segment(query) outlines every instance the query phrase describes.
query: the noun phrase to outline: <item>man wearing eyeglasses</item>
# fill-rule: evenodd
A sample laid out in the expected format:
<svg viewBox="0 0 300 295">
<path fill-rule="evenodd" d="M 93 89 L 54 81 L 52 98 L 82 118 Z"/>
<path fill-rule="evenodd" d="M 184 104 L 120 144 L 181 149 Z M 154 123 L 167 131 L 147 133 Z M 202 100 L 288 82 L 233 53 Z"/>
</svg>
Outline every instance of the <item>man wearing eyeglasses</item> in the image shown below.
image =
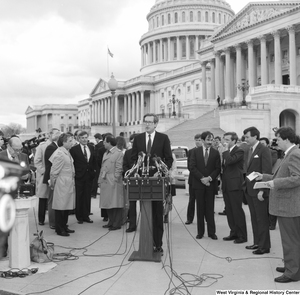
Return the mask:
<svg viewBox="0 0 300 295">
<path fill-rule="evenodd" d="M 148 153 L 150 158 L 149 165 L 154 167 L 155 165 L 153 158 L 155 156 L 160 157 L 167 166 L 169 170 L 172 166 L 173 160 L 170 142 L 169 138 L 166 134 L 160 133 L 155 130 L 158 124 L 159 119 L 157 115 L 150 113 L 144 116 L 143 121 L 145 128 L 145 132 L 142 133 L 135 137 L 133 144 L 131 158 L 131 162 L 134 163 L 138 160 L 138 156 L 140 152 L 144 152 L 146 155 L 145 160 L 147 163 Z M 154 251 L 157 252 L 163 253 L 162 245 L 163 229 L 163 201 L 153 201 L 152 204 L 153 230 Z M 153 176 L 157 170 L 154 169 L 149 171 L 149 176 Z"/>
</svg>

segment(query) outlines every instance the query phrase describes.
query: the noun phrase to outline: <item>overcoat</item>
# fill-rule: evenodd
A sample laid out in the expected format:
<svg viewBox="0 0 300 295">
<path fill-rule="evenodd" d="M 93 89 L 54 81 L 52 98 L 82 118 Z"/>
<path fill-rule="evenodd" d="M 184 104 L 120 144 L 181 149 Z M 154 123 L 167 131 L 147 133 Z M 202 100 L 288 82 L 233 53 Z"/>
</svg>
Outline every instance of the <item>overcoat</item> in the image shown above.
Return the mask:
<svg viewBox="0 0 300 295">
<path fill-rule="evenodd" d="M 106 152 L 103 156 L 102 164 L 98 181 L 101 190 L 100 205 L 101 208 L 109 209 L 116 208 L 124 208 L 124 202 L 123 185 L 122 176 L 123 154 L 120 150 L 114 147 L 108 153 Z"/>
<path fill-rule="evenodd" d="M 48 140 L 45 142 L 40 143 L 38 147 L 36 148 L 36 152 L 34 158 L 34 164 L 36 168 L 36 196 L 40 198 L 48 198 L 49 192 L 49 187 L 47 184 L 43 183 L 43 179 L 45 171 L 45 159 L 44 157 L 45 151 L 47 147 L 51 142 L 52 141 Z"/>
<path fill-rule="evenodd" d="M 53 203 L 52 208 L 56 210 L 73 210 L 75 207 L 75 182 L 74 178 L 75 172 L 72 158 L 68 150 L 63 147 L 59 147 L 51 156 L 49 160 L 52 164 L 50 172 L 50 177 L 51 185 L 54 186 L 53 199 Z"/>
</svg>

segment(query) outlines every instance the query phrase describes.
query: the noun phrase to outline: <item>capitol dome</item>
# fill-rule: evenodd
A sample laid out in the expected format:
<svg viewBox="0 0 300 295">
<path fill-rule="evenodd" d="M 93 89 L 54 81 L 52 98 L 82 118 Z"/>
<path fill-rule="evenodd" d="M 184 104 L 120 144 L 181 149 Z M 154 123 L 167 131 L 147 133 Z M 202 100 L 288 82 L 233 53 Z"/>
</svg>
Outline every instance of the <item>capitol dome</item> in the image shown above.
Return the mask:
<svg viewBox="0 0 300 295">
<path fill-rule="evenodd" d="M 226 1 L 222 0 L 156 0 L 147 16 L 148 26 L 148 32 L 143 35 L 140 40 L 141 52 L 141 74 L 154 75 L 172 70 L 195 62 L 198 58 L 196 51 L 200 49 L 201 40 L 211 36 L 215 29 L 231 20 L 234 15 L 234 12 Z"/>
</svg>

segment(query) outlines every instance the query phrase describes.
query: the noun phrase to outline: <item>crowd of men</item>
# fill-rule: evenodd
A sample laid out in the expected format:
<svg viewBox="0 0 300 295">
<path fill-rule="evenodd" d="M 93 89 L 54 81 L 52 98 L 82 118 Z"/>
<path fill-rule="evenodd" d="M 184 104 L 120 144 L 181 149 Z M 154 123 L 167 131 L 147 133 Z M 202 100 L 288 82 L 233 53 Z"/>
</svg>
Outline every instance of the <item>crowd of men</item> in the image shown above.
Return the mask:
<svg viewBox="0 0 300 295">
<path fill-rule="evenodd" d="M 197 231 L 196 239 L 203 239 L 207 227 L 207 236 L 217 241 L 214 213 L 215 197 L 221 188 L 225 206 L 224 213 L 227 218 L 229 233 L 223 240 L 239 244 L 248 242 L 246 219 L 243 207 L 243 203 L 249 206 L 253 236 L 252 244 L 244 247 L 255 255 L 270 253 L 271 244 L 270 230 L 275 230 L 277 219 L 282 240 L 284 266 L 275 269 L 284 274 L 274 280 L 283 283 L 300 280 L 300 161 L 299 138 L 290 127 L 281 127 L 274 132 L 276 137 L 271 144 L 268 138 L 260 136 L 259 130 L 255 127 L 246 128 L 240 140 L 236 132 L 226 132 L 222 138 L 216 137 L 209 131 L 194 135 L 195 147 L 188 153 L 189 187 L 189 198 L 186 225 L 193 223 L 196 207 Z M 122 135 L 116 138 L 111 134 L 95 134 L 96 145 L 89 143 L 87 131 L 75 131 L 72 147 L 68 148 L 67 139 L 74 134 L 62 135 L 59 129 L 51 128 L 47 141 L 38 144 L 34 157 L 34 165 L 36 169 L 36 194 L 39 198 L 38 221 L 40 225 L 45 225 L 45 215 L 47 209 L 50 228 L 55 229 L 58 235 L 67 236 L 75 231 L 57 223 L 54 211 L 66 209 L 53 208 L 53 199 L 57 198 L 53 189 L 55 182 L 51 182 L 53 157 L 59 147 L 66 147 L 74 167 L 74 173 L 70 172 L 75 181 L 76 202 L 71 210 L 67 210 L 68 215 L 74 213 L 79 224 L 94 222 L 90 219 L 91 211 L 91 198 L 96 198 L 99 186 L 101 190 L 100 206 L 102 219 L 109 222 L 102 227 L 118 231 L 129 216 L 130 223 L 126 232 L 136 231 L 136 202 L 131 201 L 129 213 L 123 209 L 128 202 L 125 196 L 123 186 L 124 173 L 138 161 L 141 152 L 148 156 L 151 167 L 155 167 L 153 157 L 160 157 L 170 170 L 172 166 L 173 158 L 169 139 L 167 135 L 157 132 L 158 117 L 154 114 L 146 114 L 144 118 L 145 132 L 130 136 L 131 149 L 126 149 L 126 143 Z M 153 225 L 153 251 L 162 253 L 163 223 L 163 201 L 156 201 L 152 203 Z M 8 141 L 7 150 L 0 152 L 0 155 L 5 156 L 14 161 L 24 159 L 21 150 L 21 141 L 17 136 Z M 147 176 L 153 176 L 156 172 L 154 168 Z M 263 185 L 257 188 L 257 184 L 263 181 Z M 22 179 L 29 178 L 27 174 Z"/>
</svg>

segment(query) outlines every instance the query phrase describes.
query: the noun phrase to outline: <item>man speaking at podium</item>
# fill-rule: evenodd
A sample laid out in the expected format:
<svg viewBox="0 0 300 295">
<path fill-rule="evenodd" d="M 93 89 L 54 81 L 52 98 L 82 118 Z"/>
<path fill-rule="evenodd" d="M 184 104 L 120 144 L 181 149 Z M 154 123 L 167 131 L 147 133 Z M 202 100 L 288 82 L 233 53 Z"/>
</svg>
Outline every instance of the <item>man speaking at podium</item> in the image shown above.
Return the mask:
<svg viewBox="0 0 300 295">
<path fill-rule="evenodd" d="M 148 165 L 153 169 L 149 169 L 149 177 L 153 176 L 158 170 L 151 167 L 155 167 L 153 157 L 159 157 L 167 166 L 170 170 L 173 161 L 170 143 L 170 141 L 167 135 L 156 131 L 155 130 L 158 124 L 159 119 L 157 115 L 150 113 L 144 115 L 143 122 L 146 132 L 144 132 L 135 137 L 135 139 L 133 143 L 131 159 L 132 164 L 138 160 L 139 153 L 142 152 L 146 154 L 144 161 L 146 166 L 148 161 L 149 163 Z M 154 251 L 163 253 L 162 245 L 163 229 L 163 201 L 153 201 L 152 204 L 153 233 Z"/>
</svg>

